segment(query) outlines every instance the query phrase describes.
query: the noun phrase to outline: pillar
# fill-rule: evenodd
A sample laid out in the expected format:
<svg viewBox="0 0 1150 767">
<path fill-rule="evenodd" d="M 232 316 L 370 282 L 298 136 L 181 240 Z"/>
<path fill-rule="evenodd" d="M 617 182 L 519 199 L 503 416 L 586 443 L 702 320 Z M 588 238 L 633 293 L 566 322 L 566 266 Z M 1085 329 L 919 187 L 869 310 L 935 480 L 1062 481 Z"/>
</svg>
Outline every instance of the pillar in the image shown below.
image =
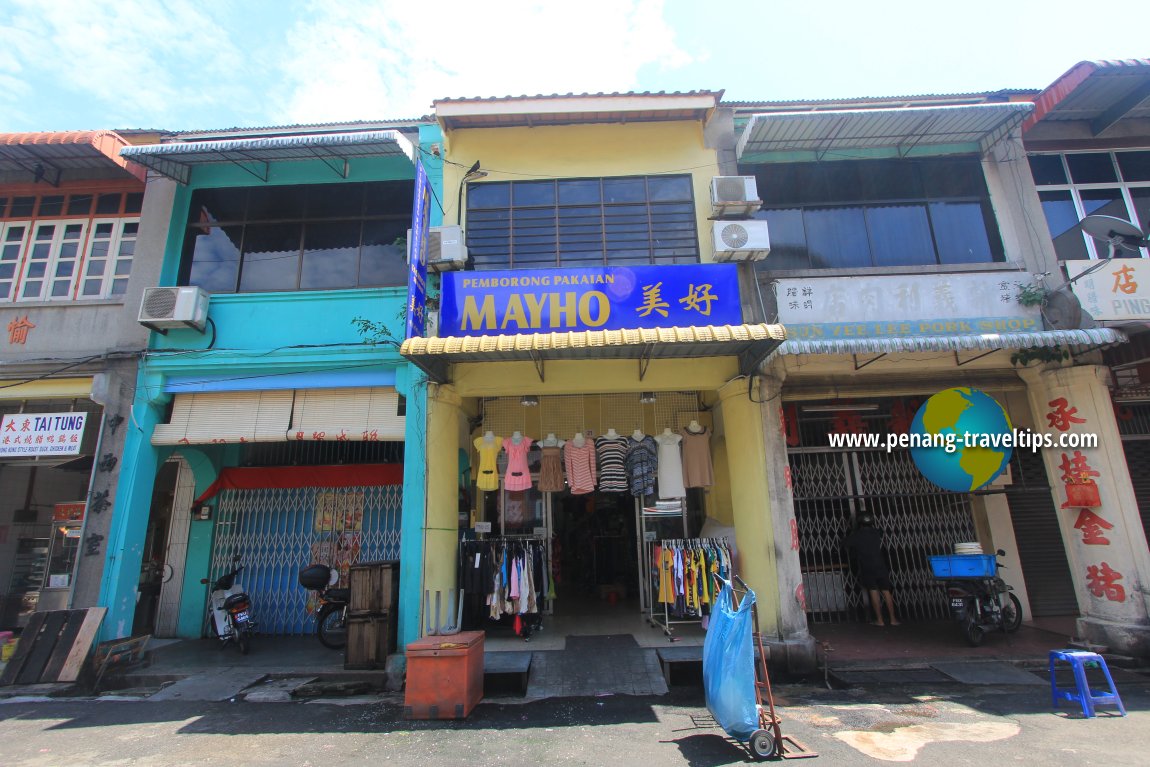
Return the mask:
<svg viewBox="0 0 1150 767">
<path fill-rule="evenodd" d="M 426 377 L 412 365 L 397 369 L 397 387 L 406 398 L 407 406 L 405 425 L 403 487 L 400 546 L 400 602 L 398 608 L 398 648 L 401 653 L 405 646 L 421 636 L 420 627 L 423 589 L 424 533 L 427 506 L 426 501 L 428 457 L 427 448 L 428 404 L 428 386 Z"/>
<path fill-rule="evenodd" d="M 462 409 L 462 400 L 453 387 L 441 385 L 429 387 L 428 398 L 426 513 L 422 535 L 424 552 L 420 594 L 422 599 L 423 590 L 431 590 L 433 605 L 435 590 L 443 593 L 442 603 L 446 611 L 448 598 L 457 588 L 459 472 L 459 436 L 465 415 Z M 426 627 L 427 615 L 421 621 Z M 455 616 L 450 616 L 450 622 L 454 622 Z M 441 623 L 447 617 L 443 613 Z"/>
<path fill-rule="evenodd" d="M 1082 614 L 1078 621 L 1078 635 L 1089 642 L 1106 646 L 1113 652 L 1139 656 L 1150 656 L 1150 589 L 1150 558 L 1108 388 L 1109 370 L 1099 365 L 1022 370 L 1036 429 L 1057 440 L 1061 434 L 1098 435 L 1098 448 L 1049 447 L 1041 450 L 1053 491 L 1060 527 Z M 1087 477 L 1097 485 L 1101 506 L 1096 508 L 1067 507 L 1066 477 Z"/>
</svg>

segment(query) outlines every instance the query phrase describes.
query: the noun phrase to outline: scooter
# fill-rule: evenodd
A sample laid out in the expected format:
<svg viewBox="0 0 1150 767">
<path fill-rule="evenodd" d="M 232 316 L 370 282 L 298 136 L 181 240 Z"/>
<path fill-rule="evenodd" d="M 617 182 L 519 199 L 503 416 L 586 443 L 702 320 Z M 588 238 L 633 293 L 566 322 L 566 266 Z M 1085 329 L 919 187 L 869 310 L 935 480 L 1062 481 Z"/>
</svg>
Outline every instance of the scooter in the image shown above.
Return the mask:
<svg viewBox="0 0 1150 767">
<path fill-rule="evenodd" d="M 347 644 L 347 616 L 350 593 L 349 588 L 334 588 L 339 578 L 338 571 L 321 564 L 315 564 L 301 570 L 298 577 L 301 586 L 317 592 L 316 635 L 322 645 L 331 649 L 342 649 Z"/>
<path fill-rule="evenodd" d="M 988 577 L 947 578 L 943 585 L 948 596 L 951 615 L 960 625 L 963 635 L 971 646 L 979 646 L 988 630 L 1000 630 L 1006 633 L 1013 633 L 1021 627 L 1022 619 L 1021 603 L 1014 594 L 1010 593 L 1013 589 L 996 574 Z M 1005 551 L 999 549 L 995 556 L 1005 556 Z M 995 560 L 996 570 L 1005 566 Z"/>
<path fill-rule="evenodd" d="M 208 623 L 215 637 L 219 640 L 221 649 L 231 641 L 236 644 L 241 654 L 247 655 L 251 648 L 251 640 L 256 627 L 252 614 L 251 599 L 236 580 L 238 574 L 245 568 L 241 567 L 219 577 L 211 586 L 208 608 Z M 201 583 L 206 585 L 211 582 L 207 578 L 201 579 Z"/>
</svg>

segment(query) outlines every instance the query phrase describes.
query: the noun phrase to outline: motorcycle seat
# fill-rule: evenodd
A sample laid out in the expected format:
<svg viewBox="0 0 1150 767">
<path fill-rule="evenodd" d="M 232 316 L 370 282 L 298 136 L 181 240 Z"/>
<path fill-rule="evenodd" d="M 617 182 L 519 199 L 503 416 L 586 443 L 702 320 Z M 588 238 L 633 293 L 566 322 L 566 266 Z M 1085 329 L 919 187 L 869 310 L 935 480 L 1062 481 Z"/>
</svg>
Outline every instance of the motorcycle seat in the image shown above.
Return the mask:
<svg viewBox="0 0 1150 767">
<path fill-rule="evenodd" d="M 331 589 L 327 590 L 325 596 L 328 601 L 339 602 L 348 602 L 350 599 L 350 588 L 341 588 L 339 589 Z"/>
<path fill-rule="evenodd" d="M 249 602 L 249 597 L 245 594 L 234 594 L 226 598 L 224 602 L 224 608 L 229 609 L 238 604 L 244 604 Z"/>
</svg>

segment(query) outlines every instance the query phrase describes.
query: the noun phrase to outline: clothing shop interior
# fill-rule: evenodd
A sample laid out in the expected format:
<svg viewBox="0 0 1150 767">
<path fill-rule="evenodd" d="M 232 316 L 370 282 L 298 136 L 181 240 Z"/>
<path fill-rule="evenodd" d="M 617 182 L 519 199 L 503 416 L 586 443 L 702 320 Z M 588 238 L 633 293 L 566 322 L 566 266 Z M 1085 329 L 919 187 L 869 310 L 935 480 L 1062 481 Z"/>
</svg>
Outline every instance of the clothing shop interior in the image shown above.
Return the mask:
<svg viewBox="0 0 1150 767">
<path fill-rule="evenodd" d="M 715 593 L 706 572 L 730 570 L 727 540 L 704 540 L 709 495 L 715 488 L 712 412 L 697 392 L 647 392 L 641 393 L 499 397 L 481 399 L 471 435 L 467 473 L 470 489 L 461 500 L 460 588 L 464 591 L 464 628 L 486 630 L 488 646 L 530 642 L 539 649 L 559 649 L 568 635 L 633 635 L 640 645 L 657 646 L 672 641 L 702 643 L 702 626 Z M 721 530 L 734 542 L 733 527 Z"/>
</svg>

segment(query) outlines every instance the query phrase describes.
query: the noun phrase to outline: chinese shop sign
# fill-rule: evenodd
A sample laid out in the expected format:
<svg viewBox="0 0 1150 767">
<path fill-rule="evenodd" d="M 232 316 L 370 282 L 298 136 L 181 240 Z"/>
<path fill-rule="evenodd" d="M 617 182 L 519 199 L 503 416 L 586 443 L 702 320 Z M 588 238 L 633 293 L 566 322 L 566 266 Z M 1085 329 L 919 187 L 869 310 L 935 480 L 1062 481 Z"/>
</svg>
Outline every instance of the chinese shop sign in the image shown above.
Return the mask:
<svg viewBox="0 0 1150 767">
<path fill-rule="evenodd" d="M 449 272 L 443 275 L 439 334 L 443 336 L 494 335 L 712 325 L 738 325 L 743 323 L 738 288 L 737 267 L 732 264 L 700 264 L 688 265 Z"/>
<path fill-rule="evenodd" d="M 1017 300 L 1017 277 L 994 273 L 940 275 L 903 275 L 786 279 L 777 280 L 775 290 L 779 320 L 786 326 L 788 337 L 800 340 L 891 337 L 1040 331 L 1042 326 L 1038 307 L 1023 307 Z"/>
<path fill-rule="evenodd" d="M 1094 319 L 1109 321 L 1150 319 L 1150 262 L 1137 258 L 1113 260 L 1073 283 L 1072 290 L 1084 308 Z M 1066 263 L 1068 278 L 1073 279 L 1092 267 L 1098 266 L 1099 261 L 1071 261 Z"/>
<path fill-rule="evenodd" d="M 29 457 L 51 455 L 78 455 L 80 450 L 87 413 L 21 413 L 4 415 L 0 423 L 0 456 L 15 457 Z"/>
</svg>

